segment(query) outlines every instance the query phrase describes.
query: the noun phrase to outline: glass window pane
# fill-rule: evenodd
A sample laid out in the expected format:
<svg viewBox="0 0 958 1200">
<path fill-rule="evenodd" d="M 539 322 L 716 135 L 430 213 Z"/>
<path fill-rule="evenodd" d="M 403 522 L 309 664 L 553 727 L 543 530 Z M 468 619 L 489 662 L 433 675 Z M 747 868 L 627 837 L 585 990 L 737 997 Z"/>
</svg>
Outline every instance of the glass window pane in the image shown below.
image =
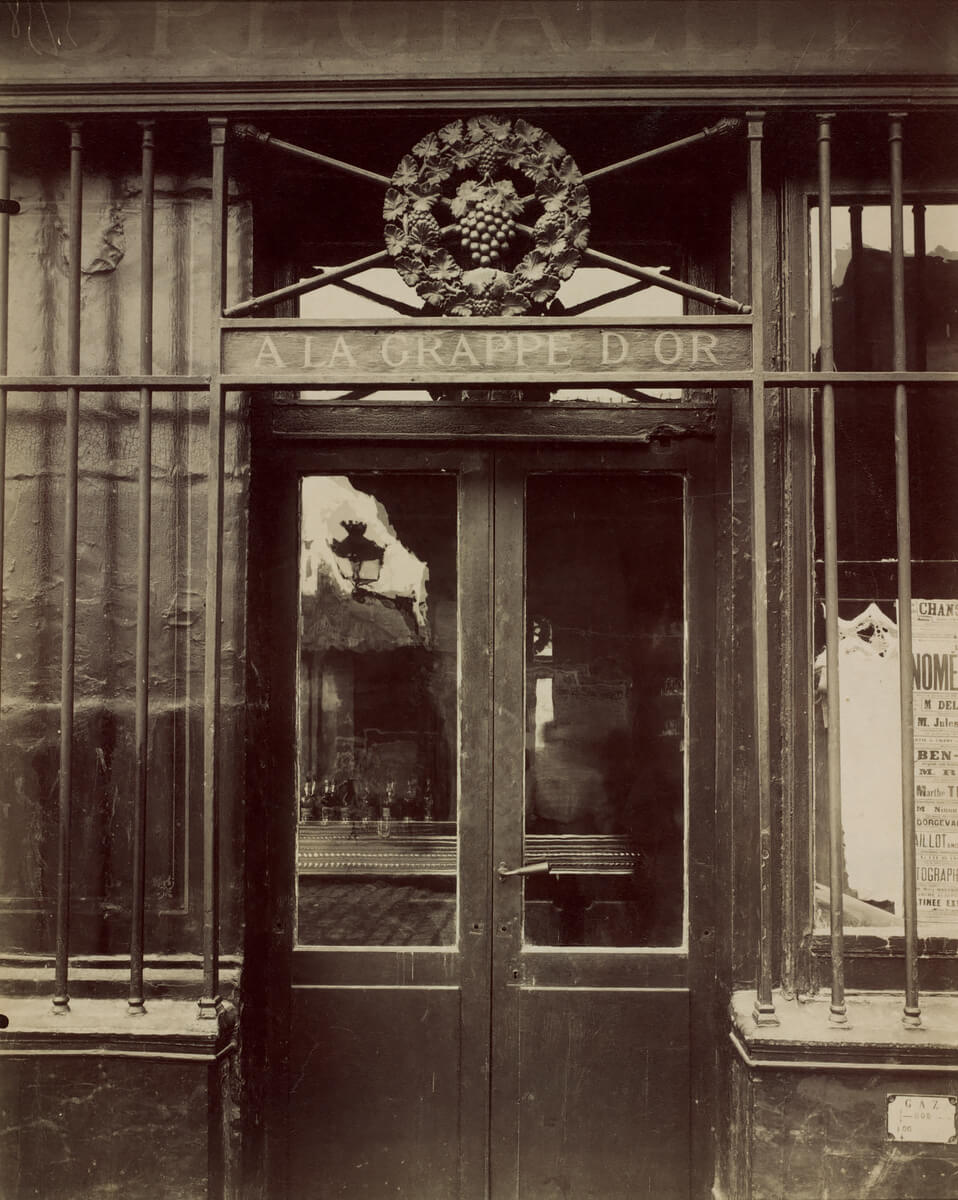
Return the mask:
<svg viewBox="0 0 958 1200">
<path fill-rule="evenodd" d="M 886 935 L 902 932 L 903 845 L 902 840 L 896 511 L 893 388 L 838 388 L 836 400 L 840 697 L 826 695 L 820 396 L 815 401 L 816 582 L 815 859 L 816 926 L 824 932 L 830 921 L 827 750 L 829 712 L 840 711 L 844 915 L 846 928 L 871 927 Z M 908 399 L 912 556 L 914 681 L 916 830 L 919 929 L 931 936 L 958 918 L 958 841 L 951 832 L 958 820 L 958 801 L 951 780 L 951 755 L 958 756 L 952 715 L 953 695 L 943 672 L 958 644 L 958 499 L 947 485 L 958 428 L 954 388 L 914 388 Z M 832 212 L 832 291 L 837 369 L 883 371 L 892 368 L 890 212 L 887 202 L 857 203 L 837 198 Z M 949 370 L 954 369 L 958 284 L 958 203 L 908 203 L 904 215 L 906 344 L 908 369 Z M 810 212 L 812 351 L 818 346 L 818 209 Z"/>
<path fill-rule="evenodd" d="M 556 473 L 531 476 L 527 485 L 526 534 L 527 591 L 525 864 L 548 860 L 550 873 L 525 877 L 525 942 L 549 946 L 677 946 L 683 943 L 685 899 L 685 824 L 684 704 L 685 676 L 683 480 L 676 476 Z"/>
<path fill-rule="evenodd" d="M 454 475 L 363 472 L 347 476 L 311 475 L 302 480 L 298 721 L 297 942 L 308 945 L 435 945 L 455 942 L 457 843 L 457 482 Z"/>
</svg>

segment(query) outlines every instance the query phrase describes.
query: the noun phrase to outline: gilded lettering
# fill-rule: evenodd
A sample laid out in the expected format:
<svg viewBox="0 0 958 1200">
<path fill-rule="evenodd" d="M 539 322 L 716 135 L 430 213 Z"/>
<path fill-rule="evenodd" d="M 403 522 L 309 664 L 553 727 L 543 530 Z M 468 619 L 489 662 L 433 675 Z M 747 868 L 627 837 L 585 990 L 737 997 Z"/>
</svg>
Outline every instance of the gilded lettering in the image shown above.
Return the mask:
<svg viewBox="0 0 958 1200">
<path fill-rule="evenodd" d="M 602 331 L 602 346 L 601 361 L 602 365 L 615 365 L 624 362 L 628 351 L 628 343 L 623 335 L 613 331 Z M 613 349 L 618 351 L 618 357 L 612 357 Z"/>
<path fill-rule="evenodd" d="M 572 365 L 572 359 L 571 334 L 562 332 L 551 332 L 547 335 L 548 347 L 548 366 L 553 367 L 564 367 Z"/>
<path fill-rule="evenodd" d="M 428 335 L 419 334 L 418 339 L 418 366 L 423 369 L 426 365 L 426 356 L 436 365 L 442 368 L 443 364 L 438 352 L 441 346 L 441 339 L 439 335 Z M 430 345 L 426 344 L 426 337 L 430 337 Z"/>
<path fill-rule="evenodd" d="M 568 53 L 570 49 L 569 44 L 557 29 L 549 11 L 550 5 L 542 0 L 507 0 L 499 5 L 493 23 L 482 45 L 482 54 L 491 54 L 501 47 L 499 39 L 501 28 L 507 27 L 503 44 L 511 48 L 515 47 L 517 40 L 516 26 L 521 25 L 539 27 L 534 36 L 536 44 L 548 43 L 553 53 L 559 54 Z M 522 40 L 528 41 L 528 34 L 523 31 Z"/>
<path fill-rule="evenodd" d="M 259 351 L 254 363 L 254 369 L 261 370 L 273 366 L 284 370 L 286 365 L 279 353 L 273 339 L 267 334 L 263 338 Z"/>
<path fill-rule="evenodd" d="M 218 6 L 218 0 L 199 0 L 195 3 L 172 3 L 168 2 L 156 4 L 154 12 L 154 33 L 152 54 L 156 56 L 168 56 L 175 52 L 170 45 L 170 32 L 171 18 L 189 22 L 194 19 L 211 15 Z M 100 48 L 88 45 L 84 47 L 88 54 L 91 50 Z"/>
<path fill-rule="evenodd" d="M 664 330 L 657 335 L 654 344 L 654 355 L 657 361 L 664 366 L 674 366 L 681 358 L 683 350 L 681 337 L 674 330 Z M 671 357 L 666 357 L 665 345 L 666 339 L 671 339 L 672 349 Z"/>
<path fill-rule="evenodd" d="M 526 367 L 525 357 L 526 353 L 534 353 L 542 349 L 545 345 L 545 339 L 538 334 L 526 331 L 518 333 L 517 344 L 517 367 Z"/>
<path fill-rule="evenodd" d="M 452 367 L 459 365 L 459 360 L 463 359 L 467 365 L 477 367 L 481 365 L 470 345 L 466 334 L 460 334 L 449 363 Z"/>
<path fill-rule="evenodd" d="M 343 335 L 337 335 L 329 361 L 326 366 L 331 367 L 341 360 L 343 364 L 353 368 L 357 365 L 353 355 Z"/>
<path fill-rule="evenodd" d="M 337 21 L 343 41 L 354 52 L 364 57 L 387 57 L 401 50 L 406 46 L 408 38 L 408 5 L 393 3 L 378 11 L 356 6 L 352 0 L 342 0 L 337 9 Z M 402 22 L 400 26 L 378 31 L 384 35 L 382 43 L 372 45 L 362 36 L 365 31 L 360 28 L 362 22 L 356 19 L 361 15 L 375 29 L 375 19 L 385 14 Z"/>
<path fill-rule="evenodd" d="M 404 365 L 408 360 L 409 352 L 405 345 L 406 341 L 406 335 L 402 333 L 391 333 L 383 340 L 381 351 L 382 359 L 387 366 L 396 367 Z M 397 351 L 398 356 L 394 356 L 393 351 L 394 346 L 402 348 Z"/>
<path fill-rule="evenodd" d="M 718 360 L 712 350 L 717 344 L 718 339 L 714 334 L 698 331 L 692 331 L 692 361 L 694 365 L 704 356 L 708 361 L 717 366 L 719 365 Z"/>
</svg>

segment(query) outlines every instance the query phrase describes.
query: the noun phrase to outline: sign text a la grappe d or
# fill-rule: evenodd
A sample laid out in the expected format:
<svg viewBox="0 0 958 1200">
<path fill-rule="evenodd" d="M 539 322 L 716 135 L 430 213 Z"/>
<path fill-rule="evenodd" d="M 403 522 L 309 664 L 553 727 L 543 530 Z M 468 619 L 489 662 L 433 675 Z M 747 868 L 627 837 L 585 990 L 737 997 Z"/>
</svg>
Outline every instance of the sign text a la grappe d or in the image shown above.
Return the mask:
<svg viewBox="0 0 958 1200">
<path fill-rule="evenodd" d="M 373 326 L 303 322 L 285 324 L 266 322 L 223 329 L 223 373 L 244 379 L 301 378 L 314 385 L 350 383 L 481 383 L 540 381 L 631 381 L 646 373 L 703 376 L 716 372 L 749 372 L 751 335 L 746 319 L 652 325 L 564 324 L 560 321 L 514 322 L 415 321 Z"/>
</svg>

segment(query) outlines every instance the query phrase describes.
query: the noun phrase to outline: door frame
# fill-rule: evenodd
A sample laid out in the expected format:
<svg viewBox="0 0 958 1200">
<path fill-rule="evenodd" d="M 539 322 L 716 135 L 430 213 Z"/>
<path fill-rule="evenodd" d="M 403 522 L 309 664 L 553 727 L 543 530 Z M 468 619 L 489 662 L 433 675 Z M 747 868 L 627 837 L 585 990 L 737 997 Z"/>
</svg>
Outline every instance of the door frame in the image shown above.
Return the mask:
<svg viewBox="0 0 958 1200">
<path fill-rule="evenodd" d="M 545 405 L 364 405 L 357 427 L 357 405 L 310 404 L 285 397 L 255 396 L 252 406 L 252 467 L 250 491 L 250 537 L 247 750 L 248 773 L 244 1043 L 249 1093 L 263 1115 L 249 1143 L 272 1187 L 283 1185 L 289 1158 L 285 1092 L 290 1053 L 292 982 L 309 978 L 292 946 L 295 825 L 294 806 L 275 805 L 276 795 L 295 795 L 295 706 L 291 680 L 296 653 L 298 552 L 295 535 L 287 542 L 276 531 L 297 528 L 297 488 L 289 482 L 346 449 L 342 444 L 363 441 L 364 464 L 375 465 L 376 449 L 443 460 L 482 452 L 483 448 L 537 444 L 606 447 L 615 459 L 644 448 L 636 457 L 674 462 L 677 445 L 697 461 L 699 485 L 686 494 L 700 521 L 715 527 L 715 496 L 728 495 L 715 476 L 729 469 L 715 460 L 715 429 L 730 406 L 705 400 L 699 392 L 692 403 L 654 404 L 612 412 L 582 405 L 574 415 Z M 690 909 L 687 984 L 690 995 L 690 1054 L 706 1068 L 692 1077 L 696 1095 L 691 1097 L 692 1195 L 705 1195 L 710 1187 L 715 1079 L 714 902 L 713 891 L 714 751 L 701 745 L 695 755 L 703 796 L 690 809 L 688 856 Z M 489 1088 L 475 1085 L 488 1071 L 480 1062 L 462 1067 L 463 1182 L 488 1176 L 487 1150 L 468 1131 L 490 1123 Z M 696 690 L 706 729 L 714 727 L 714 701 L 718 639 L 713 636 L 704 661 L 688 663 L 702 684 Z M 486 895 L 486 911 L 491 913 L 492 855 L 469 865 L 464 852 L 462 868 L 476 872 L 467 889 L 474 896 Z M 462 987 L 489 972 L 479 938 L 470 957 L 462 934 Z M 601 970 L 587 951 L 576 953 L 575 985 L 601 986 Z M 720 583 L 715 574 L 687 594 L 687 602 L 712 611 Z M 661 952 L 634 955 L 634 986 L 647 986 Z M 477 612 L 473 630 L 474 652 L 492 636 Z M 470 1023 L 475 1032 L 489 1025 L 488 994 L 484 1012 L 478 1009 Z M 461 928 L 483 921 L 462 911 Z M 397 425 L 396 408 L 417 409 Z M 444 955 L 434 953 L 439 984 Z M 479 784 L 493 797 L 492 775 Z M 490 672 L 487 714 L 494 710 Z"/>
</svg>

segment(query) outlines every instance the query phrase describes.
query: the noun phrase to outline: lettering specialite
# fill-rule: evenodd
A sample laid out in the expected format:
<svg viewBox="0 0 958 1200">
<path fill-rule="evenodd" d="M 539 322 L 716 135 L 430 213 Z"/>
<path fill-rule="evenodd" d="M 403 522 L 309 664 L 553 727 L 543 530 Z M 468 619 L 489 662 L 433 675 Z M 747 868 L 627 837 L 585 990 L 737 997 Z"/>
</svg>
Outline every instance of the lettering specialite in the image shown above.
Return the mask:
<svg viewBox="0 0 958 1200">
<path fill-rule="evenodd" d="M 283 374 L 312 374 L 316 376 L 447 379 L 499 376 L 508 371 L 558 378 L 564 373 L 575 375 L 594 373 L 597 377 L 624 378 L 642 371 L 747 369 L 748 337 L 744 328 L 647 327 L 635 329 L 572 328 L 544 329 L 505 328 L 480 329 L 452 327 L 415 330 L 364 329 L 245 331 L 228 331 L 224 361 L 228 373 Z"/>
</svg>

